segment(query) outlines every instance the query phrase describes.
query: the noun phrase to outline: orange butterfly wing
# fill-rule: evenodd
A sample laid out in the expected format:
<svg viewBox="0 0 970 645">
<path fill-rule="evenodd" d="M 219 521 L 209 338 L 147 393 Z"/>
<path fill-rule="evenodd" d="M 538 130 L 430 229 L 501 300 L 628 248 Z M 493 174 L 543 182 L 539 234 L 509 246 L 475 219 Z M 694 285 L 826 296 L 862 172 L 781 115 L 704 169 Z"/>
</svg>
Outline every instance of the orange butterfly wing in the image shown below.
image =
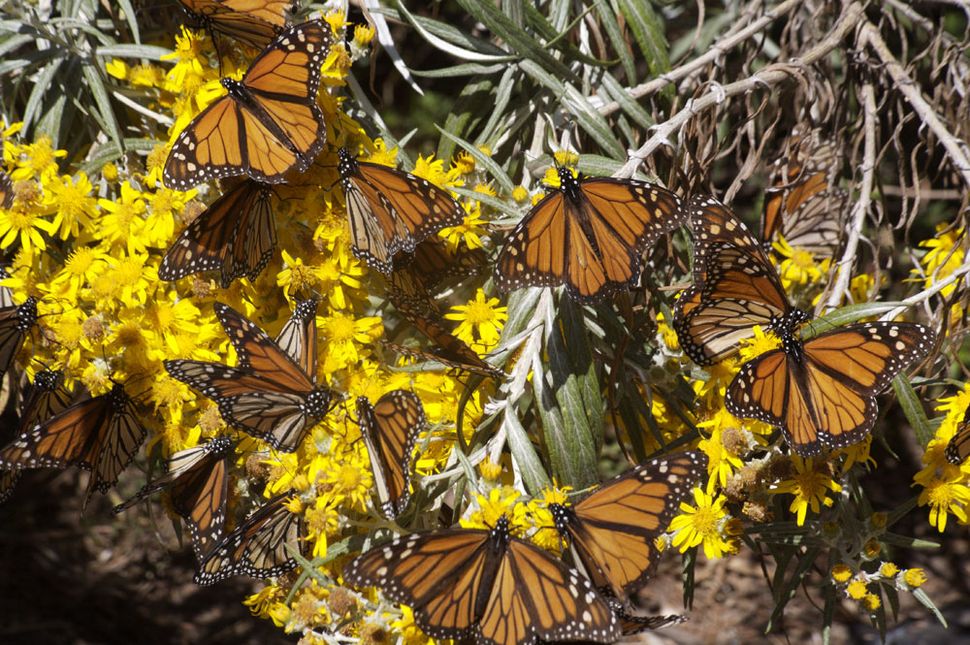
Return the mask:
<svg viewBox="0 0 970 645">
<path fill-rule="evenodd" d="M 426 422 L 423 407 L 419 398 L 410 391 L 396 390 L 383 395 L 373 406 L 364 396 L 357 399 L 358 422 L 368 450 L 382 511 L 386 517 L 395 518 L 404 511 L 410 498 L 410 488 L 412 460 L 415 443 Z"/>
<path fill-rule="evenodd" d="M 899 372 L 927 355 L 934 341 L 935 334 L 924 326 L 908 323 L 877 322 L 851 325 L 823 334 L 804 342 L 788 339 L 782 349 L 770 351 L 744 365 L 728 388 L 725 406 L 734 416 L 757 419 L 781 427 L 790 445 L 802 456 L 818 455 L 823 448 L 841 448 L 862 440 L 872 429 L 878 414 L 875 396 L 885 388 Z"/>
<path fill-rule="evenodd" d="M 204 27 L 248 46 L 261 49 L 269 43 L 286 24 L 287 13 L 293 4 L 292 0 L 179 0 L 191 16 L 202 23 Z"/>
<path fill-rule="evenodd" d="M 179 136 L 172 148 L 164 170 L 165 184 L 172 188 L 186 190 L 201 182 L 217 178 L 246 174 L 256 180 L 268 183 L 281 183 L 288 171 L 295 167 L 301 172 L 307 168 L 324 144 L 326 129 L 316 98 L 321 76 L 320 67 L 332 43 L 332 34 L 328 25 L 319 19 L 294 26 L 280 34 L 255 60 L 240 82 L 224 78 L 222 82 L 229 92 L 199 114 Z"/>
<path fill-rule="evenodd" d="M 577 181 L 568 169 L 560 168 L 560 189 L 548 195 L 528 213 L 510 235 L 498 258 L 495 275 L 499 288 L 508 291 L 528 286 L 565 286 L 572 297 L 580 301 L 594 301 L 633 284 L 639 277 L 642 266 L 642 254 L 664 234 L 680 225 L 685 215 L 680 198 L 663 188 L 644 182 L 603 178 L 596 178 Z"/>
</svg>

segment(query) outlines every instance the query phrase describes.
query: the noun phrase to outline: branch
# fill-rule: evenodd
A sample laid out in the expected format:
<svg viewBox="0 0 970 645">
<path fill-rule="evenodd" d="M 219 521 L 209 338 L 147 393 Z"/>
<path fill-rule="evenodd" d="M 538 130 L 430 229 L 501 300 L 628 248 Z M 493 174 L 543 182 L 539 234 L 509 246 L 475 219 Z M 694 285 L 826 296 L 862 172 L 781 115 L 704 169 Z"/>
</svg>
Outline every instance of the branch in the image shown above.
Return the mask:
<svg viewBox="0 0 970 645">
<path fill-rule="evenodd" d="M 656 78 L 627 90 L 627 94 L 635 100 L 654 93 L 688 76 L 712 62 L 743 41 L 763 31 L 765 27 L 802 4 L 804 0 L 786 0 L 743 29 L 713 44 L 706 53 Z M 614 101 L 605 104 L 597 110 L 603 116 L 609 115 L 621 108 L 619 102 Z"/>
<path fill-rule="evenodd" d="M 901 63 L 895 58 L 873 24 L 867 21 L 863 23 L 860 33 L 861 39 L 860 44 L 868 44 L 880 59 L 895 84 L 895 88 L 900 92 L 923 122 L 937 137 L 949 156 L 951 162 L 967 186 L 970 187 L 970 161 L 966 144 L 958 139 L 949 131 L 923 96 L 915 83 L 907 74 Z"/>
<path fill-rule="evenodd" d="M 648 141 L 637 150 L 630 153 L 627 161 L 613 176 L 626 178 L 631 177 L 641 163 L 661 145 L 670 145 L 669 137 L 685 125 L 693 116 L 721 103 L 728 98 L 778 84 L 797 75 L 802 69 L 812 65 L 829 54 L 856 25 L 863 16 L 863 7 L 857 2 L 852 2 L 845 9 L 833 28 L 825 38 L 801 57 L 794 58 L 787 62 L 771 64 L 747 78 L 725 85 L 715 84 L 709 92 L 696 99 L 689 100 L 684 108 L 668 120 L 653 127 L 654 133 Z"/>
<path fill-rule="evenodd" d="M 943 280 L 936 282 L 926 289 L 910 297 L 900 301 L 903 306 L 898 307 L 890 311 L 881 318 L 881 320 L 892 320 L 901 314 L 908 308 L 923 303 L 944 289 L 960 280 L 963 276 L 970 272 L 970 255 L 968 255 L 964 263 Z"/>
<path fill-rule="evenodd" d="M 826 308 L 834 308 L 839 305 L 848 288 L 862 230 L 870 205 L 876 161 L 876 122 L 877 116 L 874 90 L 870 82 L 862 87 L 862 98 L 864 114 L 864 131 L 865 137 L 863 162 L 861 168 L 863 174 L 859 197 L 854 207 L 851 220 L 851 225 L 842 257 L 838 264 L 837 274 L 825 305 Z"/>
</svg>

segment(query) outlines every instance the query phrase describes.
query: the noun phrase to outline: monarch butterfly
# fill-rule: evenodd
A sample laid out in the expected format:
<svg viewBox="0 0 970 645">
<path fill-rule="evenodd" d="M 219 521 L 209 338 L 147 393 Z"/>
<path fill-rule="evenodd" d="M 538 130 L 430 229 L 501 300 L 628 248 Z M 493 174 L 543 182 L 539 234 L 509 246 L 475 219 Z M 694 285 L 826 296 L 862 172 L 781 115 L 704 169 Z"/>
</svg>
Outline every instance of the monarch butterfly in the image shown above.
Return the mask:
<svg viewBox="0 0 970 645">
<path fill-rule="evenodd" d="M 530 211 L 511 233 L 498 258 L 495 273 L 497 284 L 503 292 L 527 286 L 556 286 L 564 284 L 572 298 L 585 302 L 596 300 L 635 283 L 641 273 L 643 253 L 665 233 L 671 231 L 683 222 L 683 210 L 680 198 L 666 189 L 641 181 L 604 178 L 577 179 L 568 168 L 559 167 L 560 188 L 548 195 Z"/>
<path fill-rule="evenodd" d="M 9 305 L 0 307 L 0 378 L 11 367 L 31 328 L 35 325 L 38 318 L 37 299 L 30 295 L 21 305 L 12 304 L 12 297 Z"/>
<path fill-rule="evenodd" d="M 238 365 L 234 367 L 213 363 L 188 360 L 168 360 L 163 364 L 171 376 L 185 383 L 216 402 L 223 418 L 228 424 L 268 443 L 274 448 L 284 452 L 296 452 L 306 432 L 329 412 L 334 403 L 334 393 L 329 387 L 315 385 L 314 380 L 264 332 L 228 306 L 216 302 L 215 311 L 238 356 Z"/>
<path fill-rule="evenodd" d="M 765 254 L 760 244 L 728 208 L 713 198 L 695 197 L 689 202 L 690 224 L 694 239 L 693 285 L 680 296 L 675 305 L 673 325 L 685 354 L 700 365 L 710 365 L 720 362 L 737 352 L 739 341 L 753 336 L 752 328 L 757 325 L 782 331 L 808 319 L 807 314 L 791 306 L 782 287 L 776 271 Z"/>
<path fill-rule="evenodd" d="M 291 513 L 286 506 L 293 494 L 292 490 L 268 501 L 245 520 L 234 530 L 223 538 L 204 558 L 194 579 L 197 584 L 209 585 L 236 575 L 243 575 L 255 578 L 276 577 L 295 568 L 296 562 L 285 548 L 287 544 L 301 552 L 301 538 L 305 532 L 302 514 Z"/>
<path fill-rule="evenodd" d="M 157 492 L 166 488 L 170 488 L 170 497 L 174 512 L 186 520 L 196 558 L 200 563 L 222 536 L 226 515 L 226 504 L 228 496 L 228 474 L 234 443 L 229 437 L 222 436 L 194 447 L 177 452 L 170 459 L 167 473 L 147 484 L 132 498 L 114 508 L 114 513 L 119 513 Z"/>
<path fill-rule="evenodd" d="M 357 161 L 346 148 L 341 148 L 338 153 L 341 183 L 346 195 L 347 212 L 350 222 L 352 249 L 354 255 L 385 275 L 390 274 L 394 266 L 394 257 L 399 253 L 412 254 L 419 243 L 443 228 L 461 224 L 465 216 L 464 210 L 446 191 L 415 175 L 382 165 Z"/>
<path fill-rule="evenodd" d="M 608 604 L 582 575 L 533 545 L 511 536 L 508 518 L 502 516 L 491 530 L 449 529 L 401 537 L 388 544 L 374 548 L 351 562 L 344 570 L 344 578 L 351 586 L 379 586 L 389 599 L 412 607 L 416 624 L 429 636 L 436 639 L 473 639 L 477 642 L 510 645 L 532 644 L 539 640 L 591 640 L 597 642 L 613 642 L 622 635 L 619 622 Z"/>
<path fill-rule="evenodd" d="M 384 394 L 373 406 L 366 397 L 358 397 L 356 404 L 358 423 L 368 451 L 382 512 L 389 519 L 395 518 L 405 510 L 410 499 L 410 486 L 413 450 L 417 437 L 426 422 L 424 410 L 419 398 L 410 391 L 396 390 Z"/>
<path fill-rule="evenodd" d="M 945 456 L 948 461 L 955 465 L 960 465 L 970 454 L 970 408 L 968 408 L 963 420 L 955 434 L 948 443 L 945 449 Z"/>
<path fill-rule="evenodd" d="M 253 48 L 262 49 L 285 27 L 288 9 L 293 5 L 293 0 L 179 0 L 190 17 L 213 35 L 219 34 Z"/>
<path fill-rule="evenodd" d="M 823 447 L 840 448 L 861 441 L 874 425 L 878 413 L 875 396 L 885 388 L 900 371 L 925 357 L 935 341 L 935 334 L 924 326 L 911 323 L 873 322 L 844 326 L 806 341 L 799 340 L 791 333 L 784 334 L 782 348 L 770 351 L 745 364 L 728 387 L 725 407 L 737 417 L 758 419 L 781 428 L 789 444 L 802 456 L 818 455 Z"/>
<path fill-rule="evenodd" d="M 170 248 L 160 264 L 158 275 L 162 280 L 171 281 L 204 271 L 220 270 L 220 287 L 227 288 L 234 279 L 245 276 L 254 281 L 271 259 L 276 243 L 276 232 L 270 202 L 271 191 L 267 185 L 251 180 L 245 180 L 221 196 L 187 226 Z"/>
<path fill-rule="evenodd" d="M 836 253 L 846 229 L 848 193 L 834 185 L 839 168 L 840 153 L 832 143 L 822 139 L 818 131 L 812 131 L 808 136 L 794 135 L 789 139 L 787 155 L 776 162 L 776 168 L 762 218 L 762 239 L 769 245 L 775 235 L 780 234 L 793 247 L 805 249 L 818 256 L 831 257 Z"/>
<path fill-rule="evenodd" d="M 284 325 L 276 339 L 276 344 L 313 379 L 317 372 L 317 336 L 316 317 L 318 302 L 315 298 L 297 300 L 291 316 Z"/>
<path fill-rule="evenodd" d="M 0 208 L 8 209 L 12 206 L 14 197 L 13 186 L 11 178 L 5 171 L 0 170 Z"/>
<path fill-rule="evenodd" d="M 321 111 L 316 101 L 321 75 L 321 64 L 334 40 L 329 26 L 321 20 L 312 20 L 289 28 L 274 39 L 254 61 L 240 82 L 226 77 L 221 82 L 228 93 L 201 112 L 176 139 L 164 168 L 164 181 L 172 189 L 185 190 L 210 179 L 247 174 L 254 179 L 269 183 L 280 183 L 292 167 L 304 172 L 324 145 L 326 130 Z"/>
<path fill-rule="evenodd" d="M 550 504 L 549 508 L 561 537 L 568 540 L 577 560 L 598 589 L 606 589 L 614 598 L 623 598 L 643 586 L 659 555 L 654 542 L 666 529 L 674 515 L 679 511 L 679 506 L 706 472 L 706 457 L 700 452 L 685 452 L 639 465 L 602 486 L 573 506 Z"/>
<path fill-rule="evenodd" d="M 72 395 L 65 389 L 63 371 L 46 369 L 36 372 L 33 384 L 29 388 L 20 408 L 20 416 L 17 427 L 14 431 L 13 437 L 25 434 L 36 425 L 49 419 L 65 410 L 71 403 Z M 0 503 L 9 498 L 22 473 L 20 469 L 0 471 Z"/>
<path fill-rule="evenodd" d="M 76 403 L 50 419 L 38 423 L 0 451 L 0 468 L 62 468 L 75 467 L 92 472 L 84 504 L 85 508 L 94 490 L 104 494 L 117 483 L 118 476 L 130 463 L 147 433 L 138 420 L 133 401 L 120 383 L 116 383 L 108 393 Z"/>
</svg>

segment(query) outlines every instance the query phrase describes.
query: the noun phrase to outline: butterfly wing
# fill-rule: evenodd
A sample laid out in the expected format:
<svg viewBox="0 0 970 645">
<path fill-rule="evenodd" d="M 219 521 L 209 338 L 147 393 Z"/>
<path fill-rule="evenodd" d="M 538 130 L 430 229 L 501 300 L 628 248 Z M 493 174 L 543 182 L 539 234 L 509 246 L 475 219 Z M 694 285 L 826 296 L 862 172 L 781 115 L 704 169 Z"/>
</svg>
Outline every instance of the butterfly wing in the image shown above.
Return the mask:
<svg viewBox="0 0 970 645">
<path fill-rule="evenodd" d="M 605 588 L 615 597 L 622 598 L 642 587 L 657 561 L 659 554 L 654 541 L 664 532 L 683 501 L 706 472 L 706 459 L 701 452 L 685 452 L 666 458 L 656 459 L 636 467 L 602 486 L 569 509 L 558 505 L 550 505 L 558 530 L 566 535 L 588 574 L 598 588 Z"/>
<path fill-rule="evenodd" d="M 24 303 L 18 306 L 8 307 L 0 309 L 0 377 L 4 374 L 12 365 L 30 330 L 36 322 L 38 317 L 37 306 L 37 300 L 31 296 L 26 299 Z"/>
<path fill-rule="evenodd" d="M 419 276 L 426 287 L 434 288 L 446 279 L 479 274 L 487 265 L 488 259 L 484 249 L 463 247 L 453 251 L 439 238 L 431 237 L 416 246 L 413 255 L 401 254 L 394 257 L 394 271 L 391 275 L 392 281 L 399 272 L 410 271 Z"/>
<path fill-rule="evenodd" d="M 148 433 L 138 420 L 134 403 L 121 385 L 116 385 L 106 396 L 109 410 L 106 420 L 99 428 L 91 477 L 89 481 L 85 505 L 94 491 L 104 494 L 117 483 L 119 475 L 130 464 Z"/>
<path fill-rule="evenodd" d="M 250 47 L 262 49 L 285 27 L 287 12 L 293 4 L 292 0 L 179 0 L 190 15 L 212 31 Z"/>
<path fill-rule="evenodd" d="M 712 197 L 695 197 L 689 202 L 690 224 L 694 239 L 694 285 L 681 295 L 676 304 L 673 325 L 684 352 L 700 365 L 712 365 L 734 354 L 740 340 L 752 337 L 752 326 L 790 325 L 805 318 L 791 307 L 776 272 L 758 242 L 730 210 Z"/>
<path fill-rule="evenodd" d="M 0 473 L 0 505 L 8 500 L 12 495 L 16 486 L 20 479 L 22 474 L 22 470 L 2 470 Z"/>
<path fill-rule="evenodd" d="M 771 351 L 744 365 L 728 388 L 725 407 L 735 416 L 758 419 L 781 427 L 790 445 L 802 456 L 818 455 L 823 447 L 841 448 L 862 440 L 874 425 L 878 412 L 875 398 L 901 370 L 925 357 L 934 343 L 935 333 L 923 326 L 909 323 L 873 322 L 846 326 L 805 341 L 800 350 L 800 359 L 782 349 Z"/>
<path fill-rule="evenodd" d="M 266 186 L 248 179 L 223 195 L 188 225 L 165 255 L 159 268 L 159 278 L 170 281 L 204 271 L 217 270 L 221 272 L 220 284 L 225 289 L 234 279 L 245 276 L 253 281 L 270 261 L 276 242 L 276 232 L 270 204 L 270 191 Z"/>
<path fill-rule="evenodd" d="M 945 456 L 948 462 L 955 465 L 960 465 L 970 454 L 970 408 L 968 408 L 964 418 L 953 437 L 949 441 L 945 449 Z"/>
<path fill-rule="evenodd" d="M 340 156 L 341 181 L 345 192 L 354 255 L 386 275 L 393 270 L 394 256 L 400 253 L 412 254 L 420 243 L 444 228 L 461 224 L 466 216 L 463 208 L 444 190 L 424 179 L 403 171 L 377 164 L 355 161 L 348 151 L 341 149 Z"/>
<path fill-rule="evenodd" d="M 14 197 L 12 180 L 8 174 L 4 171 L 0 170 L 0 208 L 8 209 L 12 206 Z"/>
<path fill-rule="evenodd" d="M 317 338 L 316 315 L 318 304 L 316 299 L 297 300 L 291 316 L 284 325 L 276 339 L 276 343 L 282 351 L 300 366 L 304 373 L 313 378 L 317 372 Z"/>
<path fill-rule="evenodd" d="M 296 568 L 296 562 L 287 550 L 286 545 L 296 548 L 298 552 L 302 551 L 300 540 L 305 532 L 302 515 L 291 513 L 285 505 L 292 496 L 292 490 L 268 501 L 214 547 L 204 558 L 194 579 L 197 584 L 209 585 L 233 576 L 243 575 L 255 578 L 275 577 Z"/>
<path fill-rule="evenodd" d="M 320 81 L 320 67 L 332 43 L 332 32 L 323 20 L 312 20 L 292 27 L 280 34 L 254 61 L 241 82 L 222 79 L 230 94 L 217 100 L 196 117 L 179 136 L 172 148 L 164 170 L 165 184 L 183 191 L 205 180 L 244 174 L 264 183 L 280 183 L 292 167 L 304 172 L 324 144 L 326 129 L 316 97 Z"/>
<path fill-rule="evenodd" d="M 548 195 L 527 214 L 510 235 L 498 258 L 495 275 L 499 288 L 506 291 L 528 286 L 556 286 L 564 284 L 571 296 L 580 301 L 593 301 L 633 284 L 639 277 L 642 264 L 641 255 L 663 234 L 681 225 L 684 211 L 679 197 L 660 187 L 644 182 L 603 178 L 588 179 L 578 183 L 569 170 L 560 169 L 561 189 Z"/>
<path fill-rule="evenodd" d="M 413 450 L 418 435 L 425 426 L 426 419 L 420 399 L 410 391 L 395 390 L 384 395 L 373 406 L 364 396 L 357 399 L 357 414 L 362 435 L 368 450 L 382 511 L 387 518 L 395 518 L 403 512 L 409 501 Z"/>
<path fill-rule="evenodd" d="M 25 398 L 21 409 L 18 434 L 23 434 L 39 423 L 42 423 L 66 410 L 71 404 L 73 396 L 64 386 L 64 377 L 63 372 L 56 370 L 41 370 L 35 374 L 34 382 Z"/>
</svg>

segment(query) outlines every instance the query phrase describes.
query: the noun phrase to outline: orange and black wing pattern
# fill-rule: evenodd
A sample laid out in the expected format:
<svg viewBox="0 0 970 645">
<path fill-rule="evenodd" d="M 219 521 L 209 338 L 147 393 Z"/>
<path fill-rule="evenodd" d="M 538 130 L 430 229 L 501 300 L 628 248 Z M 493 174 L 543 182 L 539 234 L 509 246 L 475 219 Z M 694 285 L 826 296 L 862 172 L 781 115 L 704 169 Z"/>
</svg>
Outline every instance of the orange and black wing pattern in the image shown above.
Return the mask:
<svg viewBox="0 0 970 645">
<path fill-rule="evenodd" d="M 30 295 L 21 305 L 13 305 L 0 308 L 0 378 L 11 367 L 28 334 L 38 320 L 37 299 Z"/>
<path fill-rule="evenodd" d="M 840 167 L 838 150 L 832 142 L 824 140 L 817 130 L 804 137 L 795 133 L 789 140 L 786 154 L 776 162 L 771 187 L 768 192 L 762 219 L 762 240 L 769 245 L 775 236 L 780 234 L 793 247 L 805 249 L 820 257 L 833 257 L 846 233 L 848 194 L 835 184 Z"/>
<path fill-rule="evenodd" d="M 276 243 L 276 230 L 270 203 L 271 193 L 267 185 L 247 179 L 221 196 L 187 226 L 167 252 L 160 265 L 158 275 L 162 280 L 171 281 L 205 271 L 220 271 L 220 287 L 227 288 L 235 278 L 245 277 L 255 280 L 271 259 Z"/>
<path fill-rule="evenodd" d="M 382 165 L 357 161 L 347 149 L 339 150 L 339 168 L 350 224 L 352 248 L 354 255 L 385 275 L 391 274 L 397 254 L 412 255 L 420 243 L 444 228 L 461 224 L 466 212 L 447 191 L 416 175 Z"/>
<path fill-rule="evenodd" d="M 416 622 L 428 636 L 438 639 L 473 639 L 478 643 L 494 645 L 530 645 L 539 641 L 586 640 L 603 643 L 616 641 L 621 635 L 619 623 L 610 606 L 581 574 L 534 546 L 510 535 L 508 519 L 502 516 L 491 531 L 472 529 L 450 529 L 401 537 L 388 544 L 378 546 L 354 560 L 344 570 L 344 579 L 356 587 L 376 586 L 382 589 L 387 597 L 412 608 Z"/>
<path fill-rule="evenodd" d="M 397 518 L 405 509 L 410 499 L 410 486 L 414 447 L 419 434 L 425 428 L 426 420 L 424 410 L 419 398 L 414 393 L 403 390 L 394 390 L 384 395 L 373 404 L 365 397 L 359 397 L 356 404 L 358 423 L 368 451 L 382 512 L 387 518 Z"/>
<path fill-rule="evenodd" d="M 873 322 L 845 326 L 803 342 L 790 336 L 783 338 L 783 347 L 766 353 L 745 364 L 727 389 L 726 407 L 734 416 L 758 419 L 781 428 L 788 442 L 800 456 L 820 455 L 823 448 L 837 449 L 859 442 L 870 432 L 877 418 L 876 395 L 886 388 L 896 375 L 928 354 L 935 341 L 935 334 L 924 326 L 911 323 Z"/>
<path fill-rule="evenodd" d="M 238 366 L 232 367 L 223 364 L 188 360 L 167 360 L 164 364 L 169 374 L 216 402 L 223 418 L 228 424 L 270 444 L 273 448 L 286 452 L 295 452 L 308 431 L 331 410 L 336 401 L 333 391 L 325 385 L 317 386 L 312 377 L 261 329 L 225 304 L 215 303 L 215 311 L 238 356 Z"/>
<path fill-rule="evenodd" d="M 179 0 L 188 14 L 210 32 L 224 36 L 241 44 L 258 49 L 265 47 L 286 25 L 288 11 L 294 4 L 293 0 Z"/>
<path fill-rule="evenodd" d="M 392 281 L 397 273 L 409 271 L 420 277 L 425 286 L 430 289 L 437 287 L 442 281 L 481 273 L 487 265 L 488 259 L 484 249 L 463 247 L 452 251 L 441 238 L 432 236 L 416 246 L 413 255 L 399 254 L 394 257 L 394 271 L 391 275 Z"/>
<path fill-rule="evenodd" d="M 958 427 L 956 432 L 947 444 L 945 451 L 945 456 L 948 462 L 955 465 L 960 465 L 970 454 L 970 408 L 968 408 L 963 420 Z"/>
<path fill-rule="evenodd" d="M 116 484 L 120 474 L 130 463 L 147 434 L 138 420 L 134 404 L 121 384 L 115 384 L 109 393 L 72 405 L 57 415 L 32 427 L 0 451 L 0 468 L 61 468 L 76 467 L 93 472 L 88 487 L 88 499 L 95 490 L 103 494 Z"/>
<path fill-rule="evenodd" d="M 118 513 L 162 490 L 168 489 L 173 510 L 186 521 L 197 560 L 201 562 L 222 535 L 226 517 L 226 506 L 228 495 L 228 477 L 230 462 L 233 452 L 234 443 L 229 437 L 218 437 L 208 442 L 176 453 L 170 459 L 167 473 L 144 486 L 133 498 L 115 507 L 113 512 Z"/>
<path fill-rule="evenodd" d="M 713 198 L 695 197 L 689 201 L 690 226 L 694 239 L 694 284 L 680 296 L 676 303 L 673 324 L 681 345 L 687 355 L 699 365 L 712 365 L 735 354 L 741 339 L 751 338 L 754 325 L 786 330 L 808 318 L 804 313 L 791 307 L 775 269 L 763 251 L 760 243 L 728 208 Z"/>
<path fill-rule="evenodd" d="M 582 302 L 594 301 L 632 285 L 639 279 L 642 268 L 642 255 L 664 234 L 682 224 L 685 214 L 680 198 L 666 189 L 641 181 L 604 178 L 577 180 L 569 169 L 559 168 L 560 188 L 548 195 L 527 214 L 510 235 L 499 256 L 494 273 L 499 289 L 508 291 L 528 286 L 565 286 L 570 296 Z"/>
<path fill-rule="evenodd" d="M 553 516 L 557 529 L 571 547 L 588 575 L 598 589 L 604 589 L 613 597 L 624 598 L 644 585 L 660 555 L 654 541 L 663 533 L 694 486 L 701 482 L 706 470 L 706 457 L 700 452 L 685 452 L 641 464 L 597 489 L 593 493 L 571 506 L 551 504 L 549 509 Z"/>
<path fill-rule="evenodd" d="M 286 505 L 293 495 L 292 490 L 268 501 L 219 542 L 204 558 L 194 579 L 199 585 L 209 585 L 234 576 L 243 575 L 255 578 L 266 578 L 279 576 L 295 568 L 297 564 L 287 548 L 287 544 L 300 554 L 306 531 L 302 515 L 290 512 Z"/>
<path fill-rule="evenodd" d="M 218 99 L 195 118 L 176 139 L 164 168 L 164 179 L 167 187 L 184 191 L 204 181 L 245 174 L 258 181 L 273 184 L 282 182 L 286 173 L 294 168 L 301 172 L 306 170 L 324 144 L 326 131 L 322 112 L 316 101 L 321 75 L 321 66 L 333 42 L 332 32 L 328 24 L 321 20 L 312 20 L 292 27 L 283 32 L 257 57 L 241 80 L 221 79 L 228 95 Z"/>
<path fill-rule="evenodd" d="M 318 332 L 316 324 L 316 317 L 318 306 L 318 300 L 314 298 L 309 298 L 296 301 L 291 317 L 287 320 L 276 339 L 276 343 L 284 353 L 297 363 L 308 376 L 314 378 L 317 372 L 317 342 Z"/>
</svg>

